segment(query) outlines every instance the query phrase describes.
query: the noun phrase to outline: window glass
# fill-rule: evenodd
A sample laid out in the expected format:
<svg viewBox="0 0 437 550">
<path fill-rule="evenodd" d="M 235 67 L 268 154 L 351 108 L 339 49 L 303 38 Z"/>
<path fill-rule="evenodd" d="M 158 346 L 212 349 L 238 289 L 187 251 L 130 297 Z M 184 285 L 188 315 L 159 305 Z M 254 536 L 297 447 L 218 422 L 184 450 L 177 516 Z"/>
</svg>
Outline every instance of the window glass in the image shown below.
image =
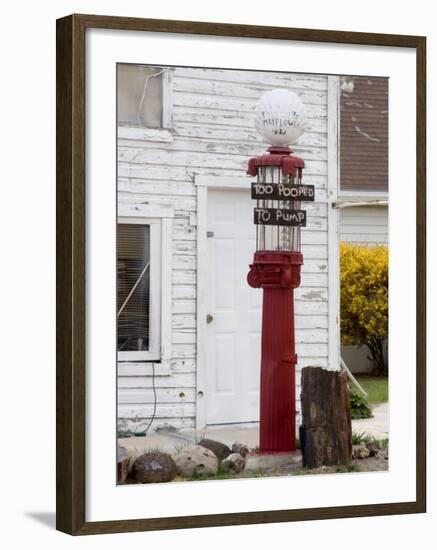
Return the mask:
<svg viewBox="0 0 437 550">
<path fill-rule="evenodd" d="M 150 329 L 149 325 L 150 313 L 150 226 L 134 224 L 118 224 L 117 234 L 117 351 L 148 351 L 150 342 L 149 335 Z"/>
<path fill-rule="evenodd" d="M 128 64 L 117 64 L 117 110 L 118 124 L 130 126 L 150 128 L 162 128 L 162 68 Z"/>
</svg>

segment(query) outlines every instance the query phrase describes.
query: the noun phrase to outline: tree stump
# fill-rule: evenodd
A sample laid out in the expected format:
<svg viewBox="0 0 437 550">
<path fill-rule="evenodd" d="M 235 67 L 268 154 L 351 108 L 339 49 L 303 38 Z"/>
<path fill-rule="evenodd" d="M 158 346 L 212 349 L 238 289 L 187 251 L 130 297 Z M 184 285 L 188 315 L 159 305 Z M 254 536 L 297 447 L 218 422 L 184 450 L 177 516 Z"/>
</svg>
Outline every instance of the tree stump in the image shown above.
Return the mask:
<svg viewBox="0 0 437 550">
<path fill-rule="evenodd" d="M 332 371 L 317 367 L 307 367 L 302 370 L 302 383 L 301 398 L 303 419 L 299 431 L 303 465 L 309 468 L 344 464 L 349 462 L 352 457 L 352 442 L 351 409 L 349 392 L 346 375 L 341 371 Z"/>
</svg>

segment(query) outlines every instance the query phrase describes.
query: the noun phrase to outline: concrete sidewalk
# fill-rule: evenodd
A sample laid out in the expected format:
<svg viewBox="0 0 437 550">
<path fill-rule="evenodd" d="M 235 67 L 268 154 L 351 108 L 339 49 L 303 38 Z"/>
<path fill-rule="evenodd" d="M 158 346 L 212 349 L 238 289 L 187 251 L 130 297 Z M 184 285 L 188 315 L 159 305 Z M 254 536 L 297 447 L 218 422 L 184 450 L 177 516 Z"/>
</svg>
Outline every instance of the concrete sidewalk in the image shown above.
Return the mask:
<svg viewBox="0 0 437 550">
<path fill-rule="evenodd" d="M 360 433 L 364 432 L 372 435 L 378 438 L 384 438 L 388 437 L 389 425 L 389 407 L 388 402 L 377 405 L 373 409 L 373 418 L 356 420 L 352 420 L 352 428 L 353 432 Z"/>
<path fill-rule="evenodd" d="M 210 426 L 204 429 L 197 430 L 193 429 L 152 431 L 146 436 L 136 437 L 120 438 L 119 443 L 124 447 L 140 453 L 153 449 L 157 449 L 172 453 L 188 445 L 192 445 L 204 438 L 214 439 L 224 443 L 230 447 L 234 441 L 244 443 L 251 449 L 256 448 L 259 440 L 259 427 L 258 423 L 242 424 L 215 426 Z M 374 417 L 369 419 L 352 420 L 352 432 L 370 434 L 379 438 L 388 437 L 388 402 L 376 406 L 373 410 Z"/>
</svg>

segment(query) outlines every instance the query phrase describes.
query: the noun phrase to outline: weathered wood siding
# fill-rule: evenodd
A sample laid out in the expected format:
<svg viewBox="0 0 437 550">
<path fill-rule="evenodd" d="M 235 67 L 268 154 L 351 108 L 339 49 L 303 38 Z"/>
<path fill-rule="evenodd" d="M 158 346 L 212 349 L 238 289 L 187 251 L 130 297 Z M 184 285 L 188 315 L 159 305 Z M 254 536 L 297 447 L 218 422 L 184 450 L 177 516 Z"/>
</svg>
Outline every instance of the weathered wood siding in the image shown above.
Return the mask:
<svg viewBox="0 0 437 550">
<path fill-rule="evenodd" d="M 341 209 L 340 214 L 340 239 L 346 242 L 358 244 L 370 244 L 368 245 L 388 244 L 388 207 L 384 206 L 359 206 Z"/>
<path fill-rule="evenodd" d="M 119 133 L 118 152 L 118 198 L 120 203 L 143 202 L 171 205 L 174 209 L 173 250 L 172 360 L 168 366 L 156 365 L 155 382 L 158 404 L 153 428 L 166 423 L 178 427 L 193 427 L 195 423 L 196 391 L 196 190 L 194 179 L 196 175 L 245 176 L 248 158 L 266 150 L 253 126 L 253 108 L 263 92 L 276 87 L 287 88 L 298 93 L 307 107 L 308 127 L 293 150 L 305 158 L 305 181 L 317 187 L 317 202 L 308 205 L 309 217 L 308 228 L 303 231 L 303 248 L 305 263 L 303 270 L 303 286 L 296 292 L 297 334 L 297 350 L 299 357 L 299 368 L 308 364 L 326 366 L 328 358 L 328 290 L 327 177 L 327 77 L 321 76 L 204 69 L 176 68 L 172 73 L 172 127 L 169 134 L 125 128 Z M 118 388 L 119 430 L 141 431 L 146 427 L 152 414 L 154 397 L 150 364 L 119 364 Z M 300 385 L 300 372 L 296 378 Z"/>
</svg>

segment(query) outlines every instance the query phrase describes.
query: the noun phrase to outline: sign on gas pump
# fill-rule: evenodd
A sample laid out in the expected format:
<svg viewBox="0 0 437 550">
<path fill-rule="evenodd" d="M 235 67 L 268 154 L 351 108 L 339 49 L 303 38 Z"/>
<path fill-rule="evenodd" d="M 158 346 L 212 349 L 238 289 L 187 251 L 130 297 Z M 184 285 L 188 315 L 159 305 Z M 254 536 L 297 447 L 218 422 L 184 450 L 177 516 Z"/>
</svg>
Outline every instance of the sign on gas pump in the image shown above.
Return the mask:
<svg viewBox="0 0 437 550">
<path fill-rule="evenodd" d="M 314 201 L 315 196 L 314 185 L 292 185 L 284 183 L 274 184 L 268 183 L 251 182 L 251 198 L 258 200 L 269 200 L 292 201 Z"/>
<path fill-rule="evenodd" d="M 286 226 L 301 227 L 306 226 L 306 212 L 302 210 L 281 209 L 273 208 L 254 208 L 254 223 L 258 225 L 269 225 Z"/>
</svg>

